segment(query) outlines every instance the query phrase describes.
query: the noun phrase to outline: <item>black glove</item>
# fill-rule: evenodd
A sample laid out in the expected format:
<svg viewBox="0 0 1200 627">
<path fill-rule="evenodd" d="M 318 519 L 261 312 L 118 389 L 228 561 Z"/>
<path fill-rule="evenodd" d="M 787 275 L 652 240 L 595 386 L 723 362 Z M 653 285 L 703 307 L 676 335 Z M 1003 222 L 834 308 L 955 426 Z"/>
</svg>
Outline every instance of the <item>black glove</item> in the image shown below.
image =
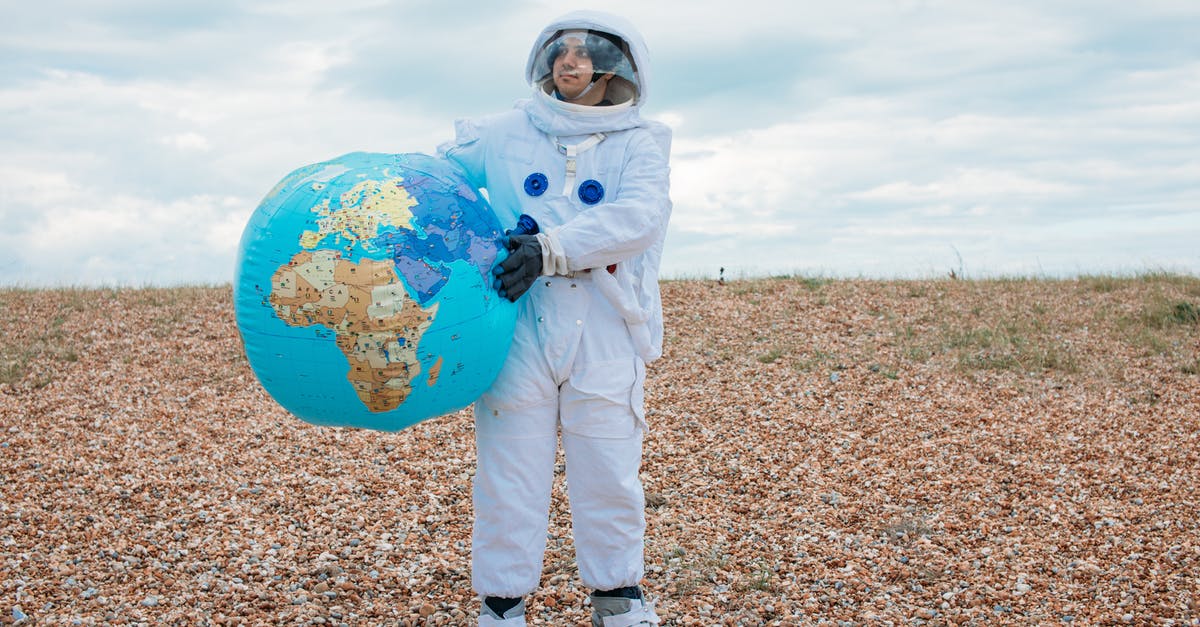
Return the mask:
<svg viewBox="0 0 1200 627">
<path fill-rule="evenodd" d="M 536 235 L 509 235 L 505 245 L 510 254 L 492 270 L 496 276 L 494 286 L 500 296 L 514 302 L 525 293 L 542 272 L 542 249 Z"/>
</svg>

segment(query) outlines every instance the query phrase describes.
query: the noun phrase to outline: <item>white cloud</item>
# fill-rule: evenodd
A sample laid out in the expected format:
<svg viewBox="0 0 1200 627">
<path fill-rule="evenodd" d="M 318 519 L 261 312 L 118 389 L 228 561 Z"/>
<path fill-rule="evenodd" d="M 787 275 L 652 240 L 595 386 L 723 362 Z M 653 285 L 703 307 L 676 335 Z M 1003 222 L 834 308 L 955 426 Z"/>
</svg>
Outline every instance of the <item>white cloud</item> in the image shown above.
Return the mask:
<svg viewBox="0 0 1200 627">
<path fill-rule="evenodd" d="M 198 151 L 205 152 L 209 151 L 211 147 L 206 137 L 198 133 L 192 132 L 184 132 L 163 137 L 161 141 L 166 145 L 182 151 Z"/>
<path fill-rule="evenodd" d="M 862 201 L 879 201 L 893 203 L 922 203 L 956 201 L 960 203 L 981 202 L 996 198 L 1030 198 L 1045 202 L 1052 201 L 1054 197 L 1079 192 L 1078 187 L 1037 178 L 1009 171 L 968 168 L 951 171 L 942 179 L 927 183 L 914 183 L 910 181 L 890 182 L 862 192 L 845 194 L 847 199 Z"/>
<path fill-rule="evenodd" d="M 130 195 L 109 196 L 100 190 L 75 184 L 66 175 L 8 170 L 0 171 L 0 183 L 15 186 L 18 204 L 30 214 L 20 219 L 5 209 L 4 222 L 12 227 L 0 235 L 0 245 L 6 252 L 0 259 L 1 282 L 21 284 L 133 284 L 197 282 L 217 282 L 232 272 L 232 262 L 248 204 L 247 198 L 201 196 L 181 197 L 165 203 Z"/>
<path fill-rule="evenodd" d="M 950 267 L 959 254 L 974 261 L 974 272 L 1073 272 L 1085 267 L 1144 266 L 1155 257 L 1195 269 L 1200 252 L 1187 238 L 1200 238 L 1200 156 L 1181 147 L 1200 125 L 1200 117 L 1150 118 L 1127 102 L 1160 101 L 1162 93 L 1151 89 L 1139 98 L 1126 95 L 1120 103 L 1099 101 L 1089 109 L 1045 115 L 1007 115 L 964 112 L 945 117 L 918 114 L 912 96 L 897 92 L 892 98 L 842 98 L 770 126 L 733 135 L 677 140 L 673 179 L 676 210 L 666 256 L 671 272 L 687 275 L 690 268 L 747 267 L 760 271 L 831 270 L 844 274 L 918 275 L 935 267 Z M 744 246 L 714 249 L 710 236 L 736 237 Z M 1069 246 L 1055 250 L 1051 241 Z"/>
<path fill-rule="evenodd" d="M 1169 264 L 1200 271 L 1200 155 L 1194 148 L 1200 132 L 1200 6 L 1186 0 L 1025 2 L 918 0 L 792 5 L 766 0 L 645 3 L 617 0 L 608 9 L 628 16 L 643 29 L 655 60 L 650 116 L 675 127 L 672 194 L 676 206 L 664 260 L 668 274 L 714 273 L 720 265 L 763 272 L 803 269 L 841 274 L 922 274 L 966 263 L 974 272 L 1063 271 Z M 500 111 L 526 92 L 521 76 L 527 45 L 544 21 L 584 4 L 543 0 L 505 5 L 382 2 L 163 3 L 119 1 L 29 6 L 0 37 L 0 259 L 0 283 L 229 281 L 241 224 L 276 181 L 299 166 L 357 150 L 430 152 L 452 134 L 452 118 Z"/>
</svg>

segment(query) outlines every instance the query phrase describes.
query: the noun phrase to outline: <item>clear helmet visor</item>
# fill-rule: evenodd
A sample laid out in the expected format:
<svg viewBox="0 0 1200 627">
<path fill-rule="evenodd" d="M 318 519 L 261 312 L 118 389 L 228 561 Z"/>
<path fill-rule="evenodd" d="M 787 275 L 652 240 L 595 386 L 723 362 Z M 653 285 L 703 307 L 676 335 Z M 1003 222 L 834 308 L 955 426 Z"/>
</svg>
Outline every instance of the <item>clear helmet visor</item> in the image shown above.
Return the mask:
<svg viewBox="0 0 1200 627">
<path fill-rule="evenodd" d="M 568 101 L 580 98 L 588 91 L 596 88 L 597 81 L 603 81 L 609 92 L 606 99 L 615 104 L 637 98 L 639 90 L 636 69 L 628 52 L 629 46 L 618 37 L 601 31 L 570 30 L 561 32 L 547 42 L 535 59 L 529 79 L 532 85 Z"/>
</svg>

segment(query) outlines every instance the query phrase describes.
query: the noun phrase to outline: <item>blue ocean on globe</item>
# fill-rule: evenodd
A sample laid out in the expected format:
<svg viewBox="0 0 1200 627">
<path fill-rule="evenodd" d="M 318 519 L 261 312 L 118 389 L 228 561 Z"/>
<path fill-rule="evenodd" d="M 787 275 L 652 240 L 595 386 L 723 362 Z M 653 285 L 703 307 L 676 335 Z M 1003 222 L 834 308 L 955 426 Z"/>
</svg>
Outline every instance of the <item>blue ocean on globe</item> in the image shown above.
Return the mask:
<svg viewBox="0 0 1200 627">
<path fill-rule="evenodd" d="M 421 154 L 358 153 L 301 168 L 287 176 L 264 198 L 246 225 L 240 244 L 234 287 L 236 319 L 250 366 L 268 393 L 289 412 L 313 424 L 393 431 L 466 407 L 488 388 L 505 361 L 515 325 L 516 307 L 492 289 L 490 270 L 503 254 L 503 226 L 483 196 L 444 160 Z"/>
</svg>

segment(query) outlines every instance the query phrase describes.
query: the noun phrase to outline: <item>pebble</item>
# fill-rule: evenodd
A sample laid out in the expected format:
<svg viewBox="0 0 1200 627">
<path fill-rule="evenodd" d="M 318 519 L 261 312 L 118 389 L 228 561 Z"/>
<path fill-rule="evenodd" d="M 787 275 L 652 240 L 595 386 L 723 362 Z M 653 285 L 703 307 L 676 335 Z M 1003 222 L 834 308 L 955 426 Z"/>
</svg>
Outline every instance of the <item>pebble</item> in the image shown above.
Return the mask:
<svg viewBox="0 0 1200 627">
<path fill-rule="evenodd" d="M 1200 300 L 1200 281 L 1179 278 L 1097 292 L 1084 281 L 830 282 L 812 288 L 790 280 L 734 281 L 718 293 L 693 280 L 662 283 L 667 322 L 666 355 L 648 370 L 646 402 L 651 419 L 641 471 L 647 494 L 670 497 L 659 509 L 647 508 L 646 591 L 679 625 L 859 624 L 1064 624 L 1139 624 L 1143 617 L 1200 616 L 1196 595 L 1180 595 L 1179 583 L 1200 570 L 1200 536 L 1185 513 L 1200 471 L 1193 462 L 1196 376 L 1178 369 L 1194 338 L 1194 328 L 1145 328 L 1172 350 L 1156 356 L 1123 333 L 1151 303 Z M 273 404 L 246 365 L 227 288 L 186 292 L 126 290 L 77 291 L 100 306 L 65 304 L 66 291 L 0 291 L 0 336 L 52 342 L 45 321 L 62 319 L 63 337 L 81 342 L 77 362 L 58 361 L 52 351 L 30 357 L 27 383 L 0 382 L 0 414 L 23 413 L 18 432 L 0 425 L 0 474 L 15 487 L 0 502 L 0 560 L 9 573 L 1 623 L 15 622 L 14 604 L 34 610 L 24 624 L 153 621 L 169 615 L 181 624 L 292 624 L 319 623 L 468 625 L 479 607 L 470 587 L 471 476 L 476 464 L 471 410 L 390 434 L 307 425 Z M 543 587 L 530 601 L 531 625 L 583 625 L 590 611 L 576 565 L 564 474 L 555 474 Z M 1079 361 L 1077 372 L 976 369 L 957 358 L 1006 357 L 941 346 L 914 359 L 904 349 L 929 347 L 945 333 L 1002 330 L 1011 321 L 1034 323 L 1023 340 L 1052 343 Z M 765 345 L 782 349 L 774 371 L 765 372 L 754 358 Z M 899 380 L 860 376 L 872 362 L 904 374 Z M 188 395 L 186 413 L 170 400 Z M 886 320 L 857 312 L 889 311 Z"/>
</svg>

